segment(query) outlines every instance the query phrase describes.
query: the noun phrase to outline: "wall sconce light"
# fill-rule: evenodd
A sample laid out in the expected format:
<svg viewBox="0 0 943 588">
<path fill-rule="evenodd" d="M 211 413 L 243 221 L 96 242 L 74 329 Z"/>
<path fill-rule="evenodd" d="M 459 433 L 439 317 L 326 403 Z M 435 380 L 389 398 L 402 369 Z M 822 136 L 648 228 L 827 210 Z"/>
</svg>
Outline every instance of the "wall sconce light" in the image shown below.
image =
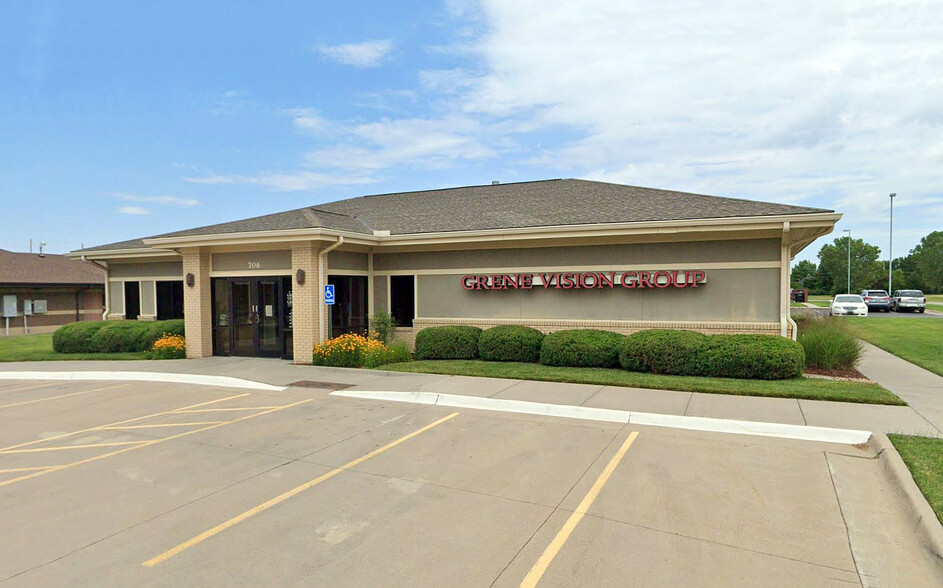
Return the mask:
<svg viewBox="0 0 943 588">
<path fill-rule="evenodd" d="M 304 285 L 306 276 L 305 271 L 302 269 L 298 269 L 296 273 L 296 281 L 298 285 Z"/>
<path fill-rule="evenodd" d="M 194 275 L 191 273 L 187 273 L 185 277 L 185 282 L 187 286 L 191 288 L 194 287 L 195 281 Z"/>
</svg>

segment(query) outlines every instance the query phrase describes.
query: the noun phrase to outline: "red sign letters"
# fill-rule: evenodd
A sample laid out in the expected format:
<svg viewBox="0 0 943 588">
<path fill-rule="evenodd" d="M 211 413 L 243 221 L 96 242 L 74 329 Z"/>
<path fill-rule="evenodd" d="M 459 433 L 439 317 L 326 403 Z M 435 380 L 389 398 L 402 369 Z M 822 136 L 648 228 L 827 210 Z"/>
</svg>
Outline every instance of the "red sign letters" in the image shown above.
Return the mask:
<svg viewBox="0 0 943 588">
<path fill-rule="evenodd" d="M 461 278 L 462 287 L 467 290 L 529 290 L 541 286 L 545 289 L 598 289 L 622 287 L 627 289 L 644 288 L 696 288 L 706 281 L 706 272 L 699 270 L 659 270 L 654 272 L 646 271 L 602 272 L 576 272 L 500 274 L 478 274 L 466 275 Z"/>
</svg>

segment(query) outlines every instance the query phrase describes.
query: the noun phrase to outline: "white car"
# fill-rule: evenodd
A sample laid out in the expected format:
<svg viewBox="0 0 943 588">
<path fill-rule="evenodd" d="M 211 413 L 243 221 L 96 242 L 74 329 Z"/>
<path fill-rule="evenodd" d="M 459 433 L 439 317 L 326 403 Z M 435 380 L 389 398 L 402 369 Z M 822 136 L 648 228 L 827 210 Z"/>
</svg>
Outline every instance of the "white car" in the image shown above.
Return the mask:
<svg viewBox="0 0 943 588">
<path fill-rule="evenodd" d="M 868 316 L 868 306 L 860 295 L 845 294 L 847 295 L 836 295 L 830 305 L 830 315 L 835 316 L 849 315 L 860 316 Z"/>
</svg>

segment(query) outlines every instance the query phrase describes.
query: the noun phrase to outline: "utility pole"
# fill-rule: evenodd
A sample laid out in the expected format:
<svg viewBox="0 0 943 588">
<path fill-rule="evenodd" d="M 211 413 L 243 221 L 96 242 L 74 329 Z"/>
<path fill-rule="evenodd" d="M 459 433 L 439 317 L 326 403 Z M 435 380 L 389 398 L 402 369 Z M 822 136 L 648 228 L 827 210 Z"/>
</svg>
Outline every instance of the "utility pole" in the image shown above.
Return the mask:
<svg viewBox="0 0 943 588">
<path fill-rule="evenodd" d="M 889 280 L 888 295 L 893 297 L 893 221 L 893 203 L 897 193 L 890 193 L 890 223 L 889 246 Z"/>
<path fill-rule="evenodd" d="M 842 231 L 848 234 L 848 252 L 847 275 L 847 289 L 846 293 L 850 294 L 851 288 L 851 229 L 846 229 Z"/>
</svg>

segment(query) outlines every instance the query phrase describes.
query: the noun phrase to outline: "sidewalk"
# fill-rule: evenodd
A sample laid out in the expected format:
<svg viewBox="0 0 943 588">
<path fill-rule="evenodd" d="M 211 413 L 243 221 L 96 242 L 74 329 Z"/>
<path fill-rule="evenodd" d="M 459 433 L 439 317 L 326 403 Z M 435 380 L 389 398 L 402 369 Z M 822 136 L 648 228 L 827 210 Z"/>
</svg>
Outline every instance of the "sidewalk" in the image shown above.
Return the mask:
<svg viewBox="0 0 943 588">
<path fill-rule="evenodd" d="M 298 366 L 282 360 L 270 359 L 216 357 L 181 361 L 84 361 L 0 363 L 0 371 L 126 371 L 182 373 L 229 376 L 283 386 L 302 381 L 347 385 L 349 390 L 380 391 L 418 391 L 510 399 L 664 414 L 867 430 L 878 432 L 943 437 L 943 393 L 935 403 L 932 390 L 943 392 L 943 384 L 925 381 L 907 368 L 925 371 L 882 351 L 869 349 L 861 370 L 915 406 L 893 406 L 696 393 L 608 386 L 391 372 L 374 370 Z"/>
</svg>

